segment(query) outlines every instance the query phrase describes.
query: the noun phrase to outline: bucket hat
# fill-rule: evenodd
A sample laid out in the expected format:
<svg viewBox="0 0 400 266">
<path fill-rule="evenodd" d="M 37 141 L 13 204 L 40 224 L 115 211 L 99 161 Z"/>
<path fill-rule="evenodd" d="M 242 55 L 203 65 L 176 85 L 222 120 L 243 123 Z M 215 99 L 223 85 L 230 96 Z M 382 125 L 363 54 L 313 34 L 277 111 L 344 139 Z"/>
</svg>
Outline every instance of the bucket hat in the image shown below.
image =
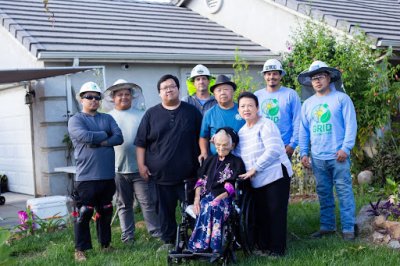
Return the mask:
<svg viewBox="0 0 400 266">
<path fill-rule="evenodd" d="M 329 67 L 325 62 L 319 61 L 314 61 L 310 66 L 308 70 L 306 70 L 299 74 L 298 78 L 298 82 L 302 85 L 307 86 L 312 86 L 311 79 L 311 77 L 319 73 L 325 72 L 329 74 L 331 78 L 331 83 L 337 81 L 341 79 L 341 72 L 335 68 Z"/>
<path fill-rule="evenodd" d="M 233 88 L 233 90 L 236 90 L 236 84 L 230 80 L 227 76 L 223 75 L 218 75 L 214 85 L 210 87 L 210 91 L 213 93 L 215 88 L 219 86 L 219 85 L 226 84 L 231 85 Z"/>
</svg>

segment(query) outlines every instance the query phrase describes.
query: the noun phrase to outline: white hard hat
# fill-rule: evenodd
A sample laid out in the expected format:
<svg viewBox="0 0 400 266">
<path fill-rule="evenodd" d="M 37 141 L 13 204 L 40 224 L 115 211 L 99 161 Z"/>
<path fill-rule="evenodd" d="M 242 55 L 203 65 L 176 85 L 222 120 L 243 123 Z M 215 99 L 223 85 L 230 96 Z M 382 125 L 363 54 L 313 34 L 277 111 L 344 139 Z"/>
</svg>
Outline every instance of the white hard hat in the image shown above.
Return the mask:
<svg viewBox="0 0 400 266">
<path fill-rule="evenodd" d="M 91 82 L 87 82 L 82 85 L 79 92 L 79 95 L 81 95 L 86 92 L 96 92 L 102 95 L 102 92 L 99 86 L 95 83 L 90 81 Z"/>
<path fill-rule="evenodd" d="M 268 59 L 264 64 L 262 72 L 263 73 L 271 71 L 280 71 L 281 75 L 282 76 L 283 76 L 287 73 L 283 70 L 281 62 L 276 59 Z"/>
<path fill-rule="evenodd" d="M 198 76 L 206 76 L 211 77 L 209 69 L 203 65 L 199 64 L 194 67 L 191 72 L 190 79 L 192 79 Z"/>
</svg>

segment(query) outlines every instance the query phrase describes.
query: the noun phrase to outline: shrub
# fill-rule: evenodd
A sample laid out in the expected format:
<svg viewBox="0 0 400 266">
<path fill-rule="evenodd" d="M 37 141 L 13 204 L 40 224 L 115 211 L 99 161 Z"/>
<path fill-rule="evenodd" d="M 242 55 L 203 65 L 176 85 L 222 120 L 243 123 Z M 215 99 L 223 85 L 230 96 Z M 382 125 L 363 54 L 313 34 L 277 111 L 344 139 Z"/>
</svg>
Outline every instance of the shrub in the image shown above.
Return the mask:
<svg viewBox="0 0 400 266">
<path fill-rule="evenodd" d="M 283 83 L 301 93 L 301 87 L 296 78 L 302 71 L 307 70 L 311 63 L 316 60 L 324 61 L 330 66 L 339 69 L 342 73 L 342 79 L 346 92 L 352 99 L 356 110 L 358 129 L 356 144 L 353 150 L 353 154 L 359 165 L 363 166 L 365 159 L 363 148 L 368 140 L 373 136 L 376 129 L 387 125 L 390 115 L 396 113 L 400 97 L 400 83 L 394 81 L 395 73 L 399 71 L 400 66 L 394 67 L 388 62 L 392 54 L 391 48 L 386 51 L 380 50 L 373 50 L 364 33 L 350 38 L 343 36 L 339 37 L 332 33 L 328 26 L 322 23 L 317 23 L 310 21 L 298 28 L 293 35 L 291 43 L 288 43 L 288 51 L 284 56 L 284 63 L 287 74 L 284 78 Z"/>
<path fill-rule="evenodd" d="M 396 182 L 400 182 L 400 128 L 393 127 L 393 129 L 386 132 L 383 138 L 377 140 L 376 151 L 372 160 L 372 167 L 377 181 L 384 185 L 388 178 Z"/>
</svg>

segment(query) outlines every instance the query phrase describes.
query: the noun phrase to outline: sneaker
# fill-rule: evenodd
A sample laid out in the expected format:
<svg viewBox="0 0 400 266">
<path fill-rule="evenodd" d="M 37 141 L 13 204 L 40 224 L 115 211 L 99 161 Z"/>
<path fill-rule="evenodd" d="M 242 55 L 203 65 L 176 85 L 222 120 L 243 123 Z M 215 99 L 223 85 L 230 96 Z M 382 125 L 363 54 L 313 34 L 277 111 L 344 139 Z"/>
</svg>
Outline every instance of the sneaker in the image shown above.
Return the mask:
<svg viewBox="0 0 400 266">
<path fill-rule="evenodd" d="M 75 261 L 78 262 L 82 262 L 87 260 L 85 259 L 87 259 L 85 254 L 84 251 L 75 250 L 74 257 L 75 257 Z"/>
<path fill-rule="evenodd" d="M 129 238 L 127 239 L 126 239 L 122 241 L 124 243 L 122 244 L 129 245 L 133 245 L 135 241 L 134 238 Z"/>
<path fill-rule="evenodd" d="M 343 234 L 342 232 L 342 236 L 343 240 L 348 241 L 354 241 L 355 239 L 355 233 L 353 232 L 344 232 Z"/>
<path fill-rule="evenodd" d="M 324 236 L 331 235 L 336 233 L 336 231 L 332 230 L 320 230 L 316 232 L 312 234 L 311 233 L 311 238 L 322 238 Z"/>
<path fill-rule="evenodd" d="M 162 245 L 157 249 L 157 253 L 159 252 L 168 251 L 168 252 L 172 250 L 173 250 L 174 246 L 174 245 L 170 243 L 166 243 Z"/>
</svg>

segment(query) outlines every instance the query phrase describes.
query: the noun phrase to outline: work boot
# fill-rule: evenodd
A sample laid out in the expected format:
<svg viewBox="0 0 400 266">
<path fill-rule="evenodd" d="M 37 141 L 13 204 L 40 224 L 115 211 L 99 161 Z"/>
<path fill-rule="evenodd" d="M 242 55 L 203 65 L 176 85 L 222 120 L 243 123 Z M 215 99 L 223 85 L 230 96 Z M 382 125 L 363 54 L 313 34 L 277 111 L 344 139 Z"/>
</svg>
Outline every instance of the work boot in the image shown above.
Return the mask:
<svg viewBox="0 0 400 266">
<path fill-rule="evenodd" d="M 342 235 L 343 240 L 348 241 L 354 241 L 355 239 L 355 233 L 353 232 L 343 232 Z"/>
<path fill-rule="evenodd" d="M 87 260 L 85 259 L 87 259 L 85 254 L 84 251 L 75 250 L 74 257 L 75 257 L 75 261 L 78 262 L 82 262 Z"/>
<path fill-rule="evenodd" d="M 311 238 L 322 238 L 324 236 L 335 234 L 336 231 L 332 230 L 320 230 L 316 232 L 312 234 L 311 233 Z"/>
</svg>

